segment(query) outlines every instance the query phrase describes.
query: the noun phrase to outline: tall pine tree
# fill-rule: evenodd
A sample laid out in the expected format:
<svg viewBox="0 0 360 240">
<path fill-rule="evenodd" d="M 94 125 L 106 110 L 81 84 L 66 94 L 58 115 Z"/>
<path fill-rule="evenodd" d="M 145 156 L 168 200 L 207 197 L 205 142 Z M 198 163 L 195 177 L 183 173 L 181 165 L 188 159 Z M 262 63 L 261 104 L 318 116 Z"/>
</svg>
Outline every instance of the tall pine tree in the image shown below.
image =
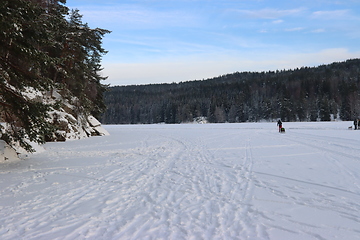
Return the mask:
<svg viewBox="0 0 360 240">
<path fill-rule="evenodd" d="M 48 44 L 49 34 L 47 30 L 46 13 L 44 9 L 28 1 L 20 0 L 11 0 L 0 3 L 0 46 L 0 99 L 1 117 L 8 125 L 6 130 L 1 126 L 2 134 L 1 138 L 8 143 L 17 142 L 28 151 L 32 150 L 29 144 L 23 139 L 27 138 L 31 141 L 43 143 L 45 134 L 52 131 L 52 126 L 45 121 L 49 106 L 41 102 L 31 99 L 24 94 L 26 90 L 31 89 L 42 91 L 48 90 L 54 83 L 48 77 L 47 70 L 54 60 L 45 52 L 40 48 Z"/>
<path fill-rule="evenodd" d="M 92 29 L 81 22 L 81 15 L 77 11 L 72 11 L 68 19 L 69 9 L 64 5 L 66 0 L 7 0 L 0 3 L 0 121 L 7 125 L 0 125 L 0 138 L 10 144 L 17 142 L 24 148 L 29 151 L 33 150 L 26 139 L 39 143 L 43 143 L 47 135 L 51 135 L 56 129 L 47 120 L 48 112 L 53 106 L 44 103 L 38 99 L 30 97 L 28 92 L 45 92 L 60 89 L 70 99 L 76 96 L 78 106 L 77 111 L 81 111 L 83 115 L 98 114 L 105 108 L 101 97 L 106 87 L 99 82 L 104 79 L 99 75 L 101 56 L 107 52 L 101 47 L 102 37 L 110 31 L 102 29 Z"/>
</svg>

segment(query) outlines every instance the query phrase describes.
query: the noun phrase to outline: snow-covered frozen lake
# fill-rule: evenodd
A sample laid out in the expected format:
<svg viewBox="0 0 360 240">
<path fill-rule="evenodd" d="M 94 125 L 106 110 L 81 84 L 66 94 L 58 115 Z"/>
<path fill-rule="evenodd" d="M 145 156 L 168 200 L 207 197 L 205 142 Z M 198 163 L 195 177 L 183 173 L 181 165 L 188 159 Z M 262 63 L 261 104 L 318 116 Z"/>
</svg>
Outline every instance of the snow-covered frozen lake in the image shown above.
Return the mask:
<svg viewBox="0 0 360 240">
<path fill-rule="evenodd" d="M 0 239 L 34 239 L 38 240 L 61 239 L 246 239 L 300 240 L 309 239 L 360 239 L 360 131 L 348 130 L 352 122 L 317 122 L 313 123 L 284 123 L 286 134 L 279 134 L 275 123 L 152 125 L 132 125 L 104 126 L 112 135 L 62 143 L 49 143 L 45 145 L 46 152 L 37 153 L 22 161 L 0 163 Z"/>
</svg>

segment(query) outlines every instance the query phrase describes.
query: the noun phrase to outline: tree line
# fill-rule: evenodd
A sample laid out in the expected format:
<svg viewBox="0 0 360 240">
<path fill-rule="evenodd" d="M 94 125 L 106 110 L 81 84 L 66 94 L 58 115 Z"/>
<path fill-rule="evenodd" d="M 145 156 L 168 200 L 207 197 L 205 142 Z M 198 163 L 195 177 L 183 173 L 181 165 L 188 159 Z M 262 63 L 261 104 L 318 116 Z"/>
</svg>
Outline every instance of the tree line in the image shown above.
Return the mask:
<svg viewBox="0 0 360 240">
<path fill-rule="evenodd" d="M 352 59 L 347 61 L 312 67 L 305 67 L 289 70 L 261 72 L 236 72 L 205 80 L 184 82 L 168 84 L 159 84 L 124 86 L 111 87 L 104 95 L 105 102 L 107 109 L 102 116 L 102 122 L 109 124 L 133 124 L 172 123 L 192 122 L 195 118 L 206 117 L 208 121 L 214 123 L 233 122 L 253 122 L 265 120 L 270 121 L 280 118 L 284 121 L 329 121 L 335 118 L 345 120 L 351 120 L 360 116 L 360 59 Z"/>
<path fill-rule="evenodd" d="M 31 98 L 26 92 L 46 92 L 51 94 L 55 89 L 74 106 L 73 113 L 75 117 L 80 113 L 98 115 L 105 109 L 103 94 L 106 88 L 101 82 L 104 78 L 99 74 L 101 58 L 106 52 L 101 46 L 103 36 L 110 31 L 98 28 L 92 29 L 87 24 L 82 22 L 82 17 L 78 10 L 67 9 L 65 0 L 2 0 L 0 5 L 0 122 L 7 123 L 0 126 L 0 139 L 10 144 L 17 142 L 28 151 L 33 150 L 26 140 L 42 143 L 57 129 L 52 123 L 47 120 L 49 110 L 61 108 L 61 103 L 51 104 L 35 98 Z"/>
</svg>

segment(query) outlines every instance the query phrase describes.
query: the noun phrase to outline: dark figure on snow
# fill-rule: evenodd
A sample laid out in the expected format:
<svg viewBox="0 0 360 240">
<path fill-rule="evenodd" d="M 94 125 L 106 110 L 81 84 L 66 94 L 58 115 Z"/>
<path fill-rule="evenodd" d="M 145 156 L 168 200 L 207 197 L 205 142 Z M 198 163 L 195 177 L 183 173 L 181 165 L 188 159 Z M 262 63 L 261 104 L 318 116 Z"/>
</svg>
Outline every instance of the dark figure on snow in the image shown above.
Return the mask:
<svg viewBox="0 0 360 240">
<path fill-rule="evenodd" d="M 282 121 L 279 119 L 277 123 L 277 125 L 279 128 L 279 132 L 281 132 L 282 126 Z"/>
<path fill-rule="evenodd" d="M 358 121 L 356 118 L 354 121 L 354 130 L 357 130 L 358 126 Z"/>
</svg>

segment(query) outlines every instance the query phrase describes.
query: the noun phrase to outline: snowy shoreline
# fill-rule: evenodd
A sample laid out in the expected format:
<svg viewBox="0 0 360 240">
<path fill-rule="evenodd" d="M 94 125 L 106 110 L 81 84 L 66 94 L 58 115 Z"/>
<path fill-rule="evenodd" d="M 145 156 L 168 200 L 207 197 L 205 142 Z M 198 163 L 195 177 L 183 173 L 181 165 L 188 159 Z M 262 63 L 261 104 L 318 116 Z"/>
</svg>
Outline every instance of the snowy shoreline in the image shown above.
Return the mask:
<svg viewBox="0 0 360 240">
<path fill-rule="evenodd" d="M 45 151 L 31 155 L 25 160 L 0 163 L 0 235 L 5 239 L 202 239 L 359 239 L 360 185 L 360 132 L 347 130 L 353 122 L 305 122 L 285 123 L 286 134 L 279 134 L 275 123 L 148 125 L 103 125 L 110 135 L 72 141 L 48 143 L 44 145 Z"/>
</svg>

